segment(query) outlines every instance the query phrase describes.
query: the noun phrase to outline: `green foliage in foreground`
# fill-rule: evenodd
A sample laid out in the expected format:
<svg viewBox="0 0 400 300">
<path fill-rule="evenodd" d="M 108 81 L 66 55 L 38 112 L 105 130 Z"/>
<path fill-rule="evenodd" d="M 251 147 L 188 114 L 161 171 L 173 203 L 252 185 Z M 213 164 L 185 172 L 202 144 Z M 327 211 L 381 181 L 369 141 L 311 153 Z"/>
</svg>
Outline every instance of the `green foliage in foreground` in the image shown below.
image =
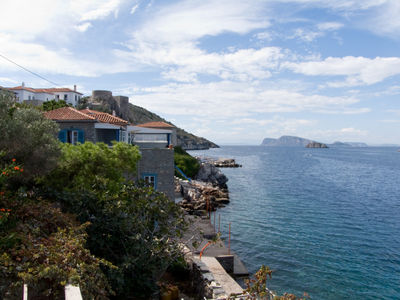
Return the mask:
<svg viewBox="0 0 400 300">
<path fill-rule="evenodd" d="M 184 228 L 184 220 L 181 210 L 163 194 L 155 192 L 152 188 L 138 186 L 126 179 L 125 173 L 134 171 L 139 155 L 137 148 L 123 143 L 117 143 L 111 148 L 103 144 L 97 144 L 85 143 L 77 146 L 63 145 L 59 167 L 43 181 L 44 195 L 56 199 L 66 211 L 75 214 L 81 223 L 92 222 L 87 229 L 88 234 L 87 245 L 90 251 L 95 255 L 111 262 L 117 269 L 105 268 L 107 278 L 116 294 L 116 299 L 128 299 L 133 296 L 148 297 L 156 288 L 156 282 L 168 267 L 181 253 L 177 240 Z"/>
<path fill-rule="evenodd" d="M 110 194 L 118 192 L 127 180 L 124 174 L 135 174 L 136 165 L 140 157 L 139 151 L 137 147 L 121 142 L 114 142 L 112 148 L 103 143 L 95 143 L 87 142 L 79 145 L 65 144 L 61 144 L 61 149 L 62 155 L 59 161 L 58 166 L 47 178 L 47 184 L 58 190 L 90 191 L 102 193 L 106 192 Z"/>
<path fill-rule="evenodd" d="M 45 118 L 41 112 L 33 108 L 21 108 L 13 101 L 13 96 L 8 93 L 0 92 L 0 150 L 5 152 L 3 163 L 7 160 L 14 158 L 24 165 L 25 174 L 24 178 L 26 181 L 36 176 L 41 176 L 46 174 L 56 166 L 57 160 L 60 153 L 59 146 L 56 136 L 58 129 L 58 125 L 54 122 Z"/>
<path fill-rule="evenodd" d="M 57 296 L 63 292 L 63 287 L 68 283 L 79 284 L 85 298 L 106 299 L 111 290 L 106 278 L 100 267 L 102 265 L 114 268 L 111 264 L 104 260 L 96 258 L 85 247 L 87 236 L 85 229 L 88 225 L 80 225 L 72 215 L 64 214 L 49 201 L 37 196 L 32 190 L 28 192 L 21 188 L 18 192 L 8 189 L 9 181 L 18 176 L 24 176 L 22 167 L 14 161 L 0 168 L 0 299 L 14 299 L 21 298 L 20 294 L 23 281 L 34 289 L 29 294 L 48 295 L 57 300 Z"/>
<path fill-rule="evenodd" d="M 196 176 L 200 168 L 200 164 L 197 159 L 193 157 L 180 147 L 178 146 L 174 148 L 174 157 L 175 165 L 179 167 L 186 175 L 187 176 L 191 178 Z M 183 176 L 177 171 L 175 171 L 175 175 L 181 178 L 183 178 Z"/>
</svg>

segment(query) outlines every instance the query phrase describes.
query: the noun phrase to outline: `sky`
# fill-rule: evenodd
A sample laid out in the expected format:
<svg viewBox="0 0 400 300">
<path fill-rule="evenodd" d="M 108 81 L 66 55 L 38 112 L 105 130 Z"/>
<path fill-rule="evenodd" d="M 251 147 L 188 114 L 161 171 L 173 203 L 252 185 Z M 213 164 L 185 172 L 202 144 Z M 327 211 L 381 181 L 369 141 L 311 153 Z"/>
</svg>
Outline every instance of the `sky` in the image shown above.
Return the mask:
<svg viewBox="0 0 400 300">
<path fill-rule="evenodd" d="M 0 0 L 0 54 L 63 87 L 72 87 L 76 84 L 80 92 L 90 96 L 92 90 L 110 90 L 115 95 L 129 96 L 130 102 L 150 110 L 188 131 L 221 144 L 260 144 L 264 137 L 276 138 L 285 135 L 294 135 L 328 143 L 336 141 L 349 142 L 365 142 L 369 144 L 400 144 L 400 0 L 194 0 L 189 1 L 123 0 Z M 0 57 L 0 86 L 11 87 L 21 85 L 37 88 L 55 86 Z"/>
</svg>

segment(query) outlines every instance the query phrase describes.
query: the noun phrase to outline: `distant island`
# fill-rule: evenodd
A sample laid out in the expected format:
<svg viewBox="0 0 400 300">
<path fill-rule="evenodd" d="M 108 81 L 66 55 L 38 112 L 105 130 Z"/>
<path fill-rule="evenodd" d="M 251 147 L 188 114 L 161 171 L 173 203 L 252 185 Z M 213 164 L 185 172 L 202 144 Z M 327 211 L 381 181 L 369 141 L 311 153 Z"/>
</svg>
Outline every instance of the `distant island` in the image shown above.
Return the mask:
<svg viewBox="0 0 400 300">
<path fill-rule="evenodd" d="M 261 146 L 276 147 L 296 147 L 319 148 L 326 148 L 331 147 L 335 148 L 342 147 L 368 147 L 367 143 L 355 142 L 343 142 L 337 141 L 331 144 L 326 144 L 312 140 L 300 137 L 294 136 L 282 136 L 278 139 L 274 138 L 266 138 L 262 141 Z"/>
<path fill-rule="evenodd" d="M 367 147 L 369 146 L 365 143 L 359 142 L 343 142 L 337 141 L 332 144 L 328 145 L 331 147 Z"/>
<path fill-rule="evenodd" d="M 318 143 L 318 142 L 311 140 L 299 137 L 293 136 L 281 136 L 281 137 L 277 139 L 271 138 L 265 138 L 262 142 L 261 146 L 278 147 L 282 146 L 289 147 L 305 147 L 311 143 Z"/>
</svg>

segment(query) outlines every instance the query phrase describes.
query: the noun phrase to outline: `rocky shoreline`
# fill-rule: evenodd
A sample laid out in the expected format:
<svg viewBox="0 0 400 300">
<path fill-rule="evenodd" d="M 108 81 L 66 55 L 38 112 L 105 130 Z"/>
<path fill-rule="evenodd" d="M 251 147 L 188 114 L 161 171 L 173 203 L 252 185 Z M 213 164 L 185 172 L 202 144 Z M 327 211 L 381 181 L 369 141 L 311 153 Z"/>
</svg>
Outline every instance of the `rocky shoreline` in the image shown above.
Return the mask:
<svg viewBox="0 0 400 300">
<path fill-rule="evenodd" d="M 226 184 L 229 179 L 212 163 L 203 161 L 199 171 L 195 179 L 190 181 L 181 179 L 175 176 L 175 192 L 181 194 L 183 199 L 178 203 L 189 215 L 206 216 L 208 211 L 214 211 L 218 208 L 223 207 L 230 202 L 228 188 Z"/>
<path fill-rule="evenodd" d="M 235 159 L 229 158 L 218 158 L 218 159 L 207 157 L 198 157 L 198 156 L 194 158 L 198 159 L 201 163 L 208 163 L 216 167 L 221 168 L 235 168 L 242 167 L 242 165 L 236 163 Z"/>
</svg>

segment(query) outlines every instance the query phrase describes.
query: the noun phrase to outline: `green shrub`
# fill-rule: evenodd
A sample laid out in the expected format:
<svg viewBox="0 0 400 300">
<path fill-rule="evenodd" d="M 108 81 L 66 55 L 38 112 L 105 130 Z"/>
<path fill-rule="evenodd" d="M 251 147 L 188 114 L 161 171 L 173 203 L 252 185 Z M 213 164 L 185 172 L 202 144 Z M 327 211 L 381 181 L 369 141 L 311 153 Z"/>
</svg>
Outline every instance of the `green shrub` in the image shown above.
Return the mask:
<svg viewBox="0 0 400 300">
<path fill-rule="evenodd" d="M 64 107 L 68 107 L 72 105 L 68 104 L 65 100 L 56 100 L 52 99 L 54 100 L 47 101 L 42 104 L 42 110 L 44 111 L 48 111 Z"/>
<path fill-rule="evenodd" d="M 19 108 L 13 100 L 13 96 L 7 93 L 0 92 L 0 150 L 5 152 L 2 162 L 11 160 L 13 158 L 24 165 L 24 179 L 29 180 L 37 176 L 41 176 L 46 174 L 55 167 L 60 153 L 58 140 L 56 136 L 59 129 L 56 123 L 45 118 L 41 112 L 33 108 Z"/>
<path fill-rule="evenodd" d="M 177 205 L 168 199 L 164 194 L 155 192 L 152 188 L 137 186 L 128 180 L 130 172 L 135 175 L 134 171 L 139 155 L 137 148 L 123 143 L 117 143 L 111 148 L 103 144 L 96 144 L 86 143 L 77 146 L 69 145 L 62 146 L 62 154 L 58 168 L 43 181 L 43 195 L 48 198 L 53 198 L 59 202 L 65 210 L 76 215 L 80 223 L 92 222 L 87 229 L 88 235 L 87 246 L 94 255 L 106 259 L 118 268 L 105 268 L 107 278 L 116 294 L 116 299 L 128 299 L 133 296 L 144 297 L 149 297 L 157 288 L 156 282 L 175 258 L 181 254 L 181 249 L 177 241 L 185 225 L 182 212 Z"/>
<path fill-rule="evenodd" d="M 191 178 L 196 176 L 200 168 L 200 164 L 197 159 L 193 157 L 180 147 L 178 146 L 174 148 L 174 159 L 175 165 L 181 169 L 185 174 L 187 176 Z M 185 178 L 177 171 L 175 171 L 175 175 L 181 178 Z"/>
<path fill-rule="evenodd" d="M 95 257 L 85 247 L 87 236 L 85 229 L 87 225 L 79 225 L 72 215 L 68 215 L 63 213 L 51 203 L 32 195 L 28 196 L 25 192 L 16 193 L 3 190 L 0 196 L 0 213 L 1 217 L 0 228 L 1 233 L 0 242 L 0 299 L 13 299 L 24 283 L 35 289 L 40 296 L 49 296 L 53 299 L 57 299 L 57 295 L 63 291 L 62 287 L 69 283 L 79 285 L 85 298 L 106 299 L 111 292 L 110 286 L 100 267 L 102 265 L 112 267 L 107 261 Z M 2 210 L 7 211 L 7 218 L 2 214 Z"/>
</svg>

